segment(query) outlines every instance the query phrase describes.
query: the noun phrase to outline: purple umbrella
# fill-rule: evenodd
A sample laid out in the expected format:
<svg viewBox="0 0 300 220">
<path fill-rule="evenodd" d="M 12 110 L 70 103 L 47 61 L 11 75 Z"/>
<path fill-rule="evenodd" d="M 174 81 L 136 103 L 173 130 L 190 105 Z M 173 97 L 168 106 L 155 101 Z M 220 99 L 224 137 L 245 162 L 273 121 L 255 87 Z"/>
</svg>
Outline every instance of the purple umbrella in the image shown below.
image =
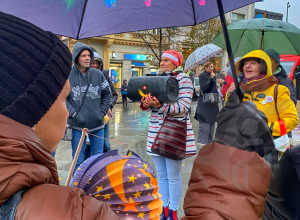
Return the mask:
<svg viewBox="0 0 300 220">
<path fill-rule="evenodd" d="M 209 19 L 219 15 L 217 4 L 217 0 L 0 0 L 0 11 L 22 18 L 40 27 L 45 30 L 50 31 L 56 34 L 78 39 L 88 38 L 96 36 L 101 36 L 110 34 L 167 27 L 184 26 L 195 25 Z M 257 0 L 222 0 L 224 7 L 224 11 L 228 12 L 244 6 L 259 1 Z"/>
</svg>

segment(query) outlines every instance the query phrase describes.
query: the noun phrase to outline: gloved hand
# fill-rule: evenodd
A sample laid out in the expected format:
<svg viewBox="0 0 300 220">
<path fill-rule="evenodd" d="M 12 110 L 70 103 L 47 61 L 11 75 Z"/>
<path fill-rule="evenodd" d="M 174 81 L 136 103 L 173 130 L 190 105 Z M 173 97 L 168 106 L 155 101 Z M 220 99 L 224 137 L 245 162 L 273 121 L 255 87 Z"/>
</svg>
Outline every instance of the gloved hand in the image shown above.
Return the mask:
<svg viewBox="0 0 300 220">
<path fill-rule="evenodd" d="M 228 101 L 222 109 L 217 118 L 217 128 L 214 141 L 222 144 L 235 147 L 239 149 L 250 151 L 254 151 L 258 153 L 261 157 L 270 153 L 274 149 L 274 145 L 273 138 L 270 131 L 268 126 L 268 122 L 266 116 L 262 112 L 257 109 L 255 104 L 251 101 L 241 102 L 240 98 L 238 97 L 237 90 L 234 90 L 228 98 Z M 244 94 L 244 91 L 241 92 Z"/>
</svg>

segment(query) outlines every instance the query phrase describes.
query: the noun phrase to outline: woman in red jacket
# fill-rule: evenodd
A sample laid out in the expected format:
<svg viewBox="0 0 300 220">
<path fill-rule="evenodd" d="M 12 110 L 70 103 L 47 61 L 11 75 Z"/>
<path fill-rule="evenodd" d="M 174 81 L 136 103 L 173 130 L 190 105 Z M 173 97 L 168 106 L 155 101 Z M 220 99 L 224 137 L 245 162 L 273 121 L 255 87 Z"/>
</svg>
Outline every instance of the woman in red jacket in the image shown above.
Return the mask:
<svg viewBox="0 0 300 220">
<path fill-rule="evenodd" d="M 225 80 L 227 83 L 223 85 L 223 88 L 221 94 L 222 92 L 223 97 L 227 97 L 226 96 L 227 91 L 231 85 L 234 81 L 233 77 L 232 76 L 232 71 L 230 66 L 229 66 L 226 71 L 227 74 Z M 238 57 L 235 59 L 235 63 L 239 61 L 241 58 L 242 57 Z"/>
</svg>

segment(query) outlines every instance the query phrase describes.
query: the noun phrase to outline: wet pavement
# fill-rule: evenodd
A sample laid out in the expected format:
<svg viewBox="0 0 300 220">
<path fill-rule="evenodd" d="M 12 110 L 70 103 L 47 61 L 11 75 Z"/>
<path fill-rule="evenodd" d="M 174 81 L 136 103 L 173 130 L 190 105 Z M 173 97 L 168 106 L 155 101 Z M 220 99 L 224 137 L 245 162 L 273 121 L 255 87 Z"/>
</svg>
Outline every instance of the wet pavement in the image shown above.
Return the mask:
<svg viewBox="0 0 300 220">
<path fill-rule="evenodd" d="M 150 112 L 144 112 L 140 110 L 139 103 L 128 103 L 128 106 L 123 107 L 122 104 L 116 104 L 113 110 L 113 117 L 109 125 L 111 144 L 111 149 L 116 149 L 120 147 L 120 144 L 112 142 L 115 140 L 127 143 L 129 149 L 138 154 L 141 158 L 149 163 L 154 169 L 154 165 L 151 157 L 146 152 L 146 147 L 148 127 Z M 56 158 L 61 185 L 65 183 L 71 164 L 71 142 L 67 141 L 61 141 L 56 152 Z M 182 193 L 180 201 L 180 207 L 178 211 L 178 216 L 179 218 L 183 216 L 183 201 L 185 193 L 187 189 L 189 179 L 192 168 L 193 162 L 196 156 L 195 156 L 183 161 L 181 173 L 183 184 Z M 193 117 L 198 103 L 193 101 L 191 114 L 191 120 L 196 139 L 197 141 L 198 122 Z M 293 138 L 297 140 L 290 141 L 292 145 L 300 144 L 300 130 L 298 125 L 293 132 Z M 119 149 L 121 154 L 125 154 L 126 150 L 123 146 Z M 297 108 L 299 114 L 300 112 L 300 104 L 299 102 Z"/>
</svg>

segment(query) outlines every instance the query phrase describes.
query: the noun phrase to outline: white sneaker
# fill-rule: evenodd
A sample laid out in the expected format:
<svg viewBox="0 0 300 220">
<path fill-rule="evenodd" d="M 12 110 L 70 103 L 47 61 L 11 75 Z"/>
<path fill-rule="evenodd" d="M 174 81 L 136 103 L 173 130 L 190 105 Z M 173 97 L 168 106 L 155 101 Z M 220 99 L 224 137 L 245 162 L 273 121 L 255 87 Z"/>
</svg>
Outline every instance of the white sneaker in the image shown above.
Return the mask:
<svg viewBox="0 0 300 220">
<path fill-rule="evenodd" d="M 197 146 L 201 149 L 205 144 L 203 144 L 199 142 L 197 142 Z"/>
</svg>

